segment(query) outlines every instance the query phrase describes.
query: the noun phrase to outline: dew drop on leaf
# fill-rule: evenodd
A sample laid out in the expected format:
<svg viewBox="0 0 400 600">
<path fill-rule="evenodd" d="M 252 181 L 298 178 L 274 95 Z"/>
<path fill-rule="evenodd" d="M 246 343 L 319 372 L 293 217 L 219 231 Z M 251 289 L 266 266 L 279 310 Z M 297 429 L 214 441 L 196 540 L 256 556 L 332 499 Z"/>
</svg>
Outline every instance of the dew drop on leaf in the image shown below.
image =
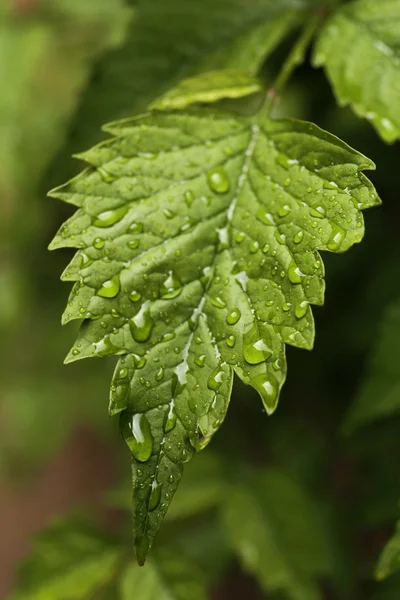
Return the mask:
<svg viewBox="0 0 400 600">
<path fill-rule="evenodd" d="M 252 384 L 261 396 L 264 406 L 266 410 L 267 414 L 271 414 L 275 410 L 277 401 L 279 388 L 278 388 L 277 384 L 273 381 L 271 376 L 266 373 L 262 373 L 252 378 Z"/>
<path fill-rule="evenodd" d="M 271 213 L 270 213 L 264 208 L 260 207 L 257 211 L 256 215 L 257 219 L 263 223 L 264 224 L 273 226 L 275 223 L 274 219 Z"/>
<path fill-rule="evenodd" d="M 161 498 L 161 485 L 155 481 L 153 481 L 153 483 L 151 487 L 151 491 L 148 504 L 148 511 L 150 512 L 155 510 L 158 506 L 160 502 Z"/>
<path fill-rule="evenodd" d="M 154 322 L 150 314 L 149 307 L 150 302 L 146 301 L 142 306 L 139 312 L 135 316 L 130 319 L 129 324 L 130 329 L 133 339 L 138 342 L 146 342 L 150 337 L 152 330 L 154 326 Z"/>
<path fill-rule="evenodd" d="M 294 241 L 297 245 L 298 244 L 303 240 L 304 236 L 303 230 L 302 232 L 301 230 L 297 232 L 294 237 Z"/>
<path fill-rule="evenodd" d="M 177 418 L 177 416 L 174 409 L 174 401 L 172 400 L 170 405 L 169 412 L 168 412 L 165 424 L 165 432 L 167 433 L 173 430 L 176 424 Z"/>
<path fill-rule="evenodd" d="M 178 277 L 178 276 L 173 273 L 173 271 L 169 271 L 168 275 L 164 282 L 160 285 L 160 296 L 165 299 L 171 299 L 177 297 L 181 293 L 182 289 L 182 283 Z"/>
<path fill-rule="evenodd" d="M 118 348 L 111 342 L 109 336 L 105 336 L 104 338 L 99 341 L 94 343 L 94 351 L 97 356 L 108 356 L 114 354 L 118 352 Z"/>
<path fill-rule="evenodd" d="M 106 298 L 113 298 L 117 296 L 120 290 L 120 280 L 118 274 L 110 280 L 105 281 L 102 286 L 97 292 L 97 295 Z"/>
<path fill-rule="evenodd" d="M 332 228 L 331 234 L 328 241 L 327 246 L 329 250 L 333 251 L 337 251 L 340 247 L 341 244 L 344 239 L 345 235 L 345 233 L 343 229 L 336 225 L 333 225 Z"/>
<path fill-rule="evenodd" d="M 217 296 L 216 296 L 212 298 L 211 297 L 211 301 L 212 305 L 218 308 L 222 308 L 226 307 L 226 303 L 225 302 L 221 297 Z"/>
<path fill-rule="evenodd" d="M 295 317 L 298 319 L 302 319 L 300 318 L 304 317 L 307 312 L 309 302 L 305 300 L 301 302 L 296 304 L 295 309 Z"/>
<path fill-rule="evenodd" d="M 260 337 L 256 323 L 248 332 L 245 333 L 243 341 L 243 355 L 247 363 L 254 365 L 261 363 L 269 359 L 273 353 L 271 349 L 267 344 L 264 339 L 260 338 Z"/>
<path fill-rule="evenodd" d="M 222 369 L 221 365 L 218 365 L 211 373 L 208 379 L 207 384 L 207 385 L 210 390 L 217 391 L 220 387 L 224 379 L 225 374 L 223 369 Z"/>
<path fill-rule="evenodd" d="M 226 318 L 226 321 L 228 325 L 233 325 L 237 323 L 240 320 L 241 316 L 241 311 L 237 308 L 233 308 L 235 309 L 230 310 Z"/>
<path fill-rule="evenodd" d="M 120 419 L 120 427 L 122 435 L 133 455 L 139 462 L 145 462 L 150 458 L 153 448 L 153 439 L 150 428 L 150 424 L 145 414 L 141 413 L 133 414 L 129 411 L 122 411 Z"/>
<path fill-rule="evenodd" d="M 94 222 L 94 226 L 97 227 L 104 228 L 109 227 L 120 221 L 124 217 L 128 210 L 128 206 L 124 205 L 123 206 L 100 213 L 97 217 Z"/>
<path fill-rule="evenodd" d="M 137 302 L 140 300 L 141 296 L 142 295 L 138 292 L 134 290 L 135 291 L 130 292 L 128 298 L 129 296 L 129 300 L 133 302 Z"/>
<path fill-rule="evenodd" d="M 291 261 L 288 271 L 288 276 L 291 283 L 296 284 L 300 284 L 303 280 L 305 276 L 305 275 L 300 269 L 294 261 Z"/>
<path fill-rule="evenodd" d="M 104 239 L 100 237 L 96 237 L 93 242 L 93 244 L 94 248 L 98 249 L 102 249 L 103 248 L 105 243 Z"/>
<path fill-rule="evenodd" d="M 230 188 L 230 183 L 226 173 L 223 167 L 217 167 L 207 172 L 207 180 L 210 188 L 213 191 L 220 194 L 228 192 Z"/>
</svg>

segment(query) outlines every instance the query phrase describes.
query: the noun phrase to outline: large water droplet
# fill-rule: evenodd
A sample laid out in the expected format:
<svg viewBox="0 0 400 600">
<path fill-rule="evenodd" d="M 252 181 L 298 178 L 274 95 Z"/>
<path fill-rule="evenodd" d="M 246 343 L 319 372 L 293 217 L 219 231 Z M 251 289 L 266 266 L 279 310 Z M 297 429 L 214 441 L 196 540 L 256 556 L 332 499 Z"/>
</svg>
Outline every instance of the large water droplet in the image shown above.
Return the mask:
<svg viewBox="0 0 400 600">
<path fill-rule="evenodd" d="M 239 308 L 235 308 L 231 310 L 230 310 L 226 318 L 226 320 L 227 324 L 232 325 L 236 324 L 240 319 L 241 317 L 241 312 Z"/>
<path fill-rule="evenodd" d="M 182 283 L 178 277 L 178 276 L 173 273 L 173 271 L 169 271 L 168 275 L 164 282 L 160 285 L 160 296 L 165 299 L 171 299 L 177 297 L 181 293 L 182 289 Z"/>
<path fill-rule="evenodd" d="M 94 343 L 94 351 L 97 356 L 107 356 L 112 355 L 118 353 L 119 349 L 111 342 L 109 336 L 106 336 L 98 342 Z"/>
<path fill-rule="evenodd" d="M 223 382 L 225 377 L 225 373 L 221 365 L 218 365 L 211 373 L 208 379 L 207 384 L 207 385 L 210 390 L 217 391 L 220 387 Z"/>
<path fill-rule="evenodd" d="M 165 428 L 164 428 L 166 433 L 170 432 L 175 426 L 177 421 L 177 417 L 176 413 L 174 409 L 174 400 L 172 400 L 170 406 L 167 416 L 165 424 Z"/>
<path fill-rule="evenodd" d="M 161 485 L 157 482 L 154 479 L 151 489 L 151 491 L 148 504 L 148 511 L 150 512 L 155 510 L 158 506 L 160 502 L 161 496 Z"/>
<path fill-rule="evenodd" d="M 255 323 L 250 330 L 244 335 L 243 344 L 243 354 L 247 363 L 254 365 L 261 363 L 267 360 L 272 356 L 273 352 L 264 339 L 260 337 L 257 325 Z"/>
<path fill-rule="evenodd" d="M 141 298 L 141 294 L 137 291 L 133 290 L 134 291 L 130 292 L 128 297 L 130 301 L 134 302 L 138 302 L 140 299 Z"/>
<path fill-rule="evenodd" d="M 146 342 L 150 337 L 154 324 L 154 322 L 150 314 L 149 308 L 150 302 L 146 301 L 142 306 L 140 310 L 134 317 L 130 319 L 129 324 L 130 329 L 133 339 L 138 342 Z"/>
<path fill-rule="evenodd" d="M 317 218 L 321 218 L 321 219 L 325 217 L 325 210 L 322 206 L 318 206 L 314 208 L 311 208 L 310 211 L 310 215 Z"/>
<path fill-rule="evenodd" d="M 304 317 L 307 312 L 309 302 L 305 300 L 304 301 L 297 303 L 295 307 L 295 315 L 297 319 L 302 319 L 300 318 Z"/>
<path fill-rule="evenodd" d="M 294 241 L 297 245 L 298 244 L 303 240 L 304 236 L 303 230 L 302 232 L 301 230 L 297 232 L 294 237 Z"/>
<path fill-rule="evenodd" d="M 273 217 L 271 213 L 270 213 L 264 208 L 260 207 L 257 211 L 256 216 L 258 220 L 267 225 L 271 225 L 271 226 L 275 225 L 275 222 Z"/>
<path fill-rule="evenodd" d="M 94 226 L 102 228 L 110 227 L 111 226 L 118 222 L 124 217 L 128 210 L 128 206 L 126 205 L 121 206 L 121 207 L 103 212 L 98 215 L 94 222 Z"/>
<path fill-rule="evenodd" d="M 332 251 L 336 251 L 340 249 L 341 244 L 345 237 L 345 233 L 343 229 L 337 225 L 333 225 L 332 228 L 331 234 L 328 241 L 327 245 L 328 249 Z"/>
<path fill-rule="evenodd" d="M 207 180 L 210 187 L 214 192 L 219 193 L 225 193 L 229 191 L 230 187 L 230 183 L 226 173 L 223 167 L 217 167 L 207 172 Z"/>
<path fill-rule="evenodd" d="M 110 280 L 105 281 L 102 286 L 97 292 L 97 295 L 106 298 L 113 298 L 117 296 L 120 290 L 120 280 L 118 274 Z"/>
<path fill-rule="evenodd" d="M 133 414 L 129 411 L 125 411 L 121 413 L 120 422 L 120 429 L 125 441 L 126 442 L 134 457 L 140 462 L 145 462 L 150 458 L 153 448 L 153 438 L 152 436 L 149 421 L 144 413 Z"/>
<path fill-rule="evenodd" d="M 303 280 L 305 276 L 305 275 L 300 269 L 294 261 L 291 261 L 288 271 L 288 276 L 291 283 L 296 284 L 300 284 Z"/>
<path fill-rule="evenodd" d="M 262 373 L 252 378 L 251 383 L 261 396 L 267 414 L 271 414 L 275 409 L 277 404 L 279 389 L 273 377 L 266 373 Z"/>
</svg>

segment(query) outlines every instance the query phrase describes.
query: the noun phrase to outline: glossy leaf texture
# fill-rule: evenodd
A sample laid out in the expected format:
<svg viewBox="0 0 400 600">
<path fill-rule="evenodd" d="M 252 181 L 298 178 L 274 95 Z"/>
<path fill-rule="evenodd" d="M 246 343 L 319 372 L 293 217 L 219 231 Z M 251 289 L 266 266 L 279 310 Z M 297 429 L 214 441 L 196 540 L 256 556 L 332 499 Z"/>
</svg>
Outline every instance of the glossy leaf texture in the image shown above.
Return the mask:
<svg viewBox="0 0 400 600">
<path fill-rule="evenodd" d="M 110 414 L 121 413 L 121 431 L 132 453 L 134 496 L 134 525 L 139 562 L 143 561 L 178 485 L 184 465 L 195 451 L 205 447 L 226 416 L 234 372 L 259 392 L 268 415 L 275 410 L 286 373 L 285 344 L 311 349 L 314 338 L 314 325 L 310 305 L 324 303 L 324 269 L 318 249 L 341 252 L 362 239 L 364 228 L 361 210 L 380 203 L 374 189 L 361 170 L 375 168 L 372 162 L 333 136 L 308 123 L 290 120 L 270 121 L 262 116 L 238 117 L 226 112 L 193 111 L 149 114 L 108 125 L 106 129 L 114 137 L 79 156 L 92 166 L 50 195 L 78 206 L 77 212 L 62 227 L 50 246 L 79 248 L 62 279 L 75 282 L 62 322 L 84 318 L 77 342 L 65 362 L 91 357 L 121 355 L 111 386 Z"/>
<path fill-rule="evenodd" d="M 378 563 L 376 574 L 377 579 L 381 580 L 386 578 L 400 570 L 400 522 L 397 522 L 396 531 L 383 550 Z"/>
<path fill-rule="evenodd" d="M 350 433 L 358 428 L 369 424 L 377 420 L 390 417 L 400 413 L 400 367 L 399 363 L 400 349 L 400 302 L 398 301 L 387 308 L 379 329 L 376 347 L 372 350 L 366 375 L 356 396 L 350 408 L 344 424 L 344 431 Z"/>
<path fill-rule="evenodd" d="M 357 114 L 368 119 L 386 142 L 393 142 L 400 137 L 400 4 L 397 0 L 357 0 L 333 13 L 323 29 L 317 42 L 314 57 L 314 65 L 324 66 L 333 86 L 338 101 L 343 105 L 350 104 Z"/>
<path fill-rule="evenodd" d="M 19 573 L 18 582 L 15 592 L 9 600 L 78 600 L 94 596 L 112 581 L 123 557 L 123 551 L 116 541 L 100 534 L 86 523 L 76 520 L 65 519 L 55 521 L 35 539 L 32 553 L 22 565 Z"/>
<path fill-rule="evenodd" d="M 263 589 L 269 593 L 284 592 L 284 597 L 293 600 L 321 600 L 319 580 L 329 572 L 331 559 L 329 543 L 316 519 L 317 510 L 303 488 L 281 471 L 271 470 L 251 477 L 248 484 L 235 485 L 227 497 L 223 510 L 223 517 L 229 541 L 242 563 L 245 570 L 256 577 Z"/>
</svg>

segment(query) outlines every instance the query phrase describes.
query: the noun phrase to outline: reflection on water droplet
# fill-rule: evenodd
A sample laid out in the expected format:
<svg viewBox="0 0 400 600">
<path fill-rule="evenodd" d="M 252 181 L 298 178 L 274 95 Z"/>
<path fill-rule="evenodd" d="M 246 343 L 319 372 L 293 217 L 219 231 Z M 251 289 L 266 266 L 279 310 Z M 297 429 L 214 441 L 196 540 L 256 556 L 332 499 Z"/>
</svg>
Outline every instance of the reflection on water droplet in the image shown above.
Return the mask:
<svg viewBox="0 0 400 600">
<path fill-rule="evenodd" d="M 333 225 L 332 228 L 331 234 L 328 241 L 327 245 L 328 249 L 332 251 L 336 251 L 340 249 L 341 244 L 345 237 L 345 233 L 343 229 L 336 225 Z"/>
<path fill-rule="evenodd" d="M 233 325 L 235 324 L 240 320 L 241 316 L 241 311 L 237 308 L 233 308 L 228 314 L 226 318 L 226 321 L 228 325 Z"/>
<path fill-rule="evenodd" d="M 220 387 L 223 382 L 225 377 L 225 373 L 221 365 L 218 365 L 211 373 L 208 379 L 207 384 L 207 385 L 210 390 L 217 391 Z"/>
<path fill-rule="evenodd" d="M 215 192 L 220 194 L 228 192 L 230 188 L 230 183 L 226 173 L 223 167 L 217 167 L 207 172 L 207 179 L 209 187 Z"/>
<path fill-rule="evenodd" d="M 305 275 L 296 264 L 294 261 L 291 261 L 288 271 L 288 276 L 291 283 L 296 284 L 300 284 L 303 280 L 305 276 Z"/>
<path fill-rule="evenodd" d="M 109 227 L 120 221 L 124 217 L 128 210 L 128 206 L 124 205 L 121 207 L 103 212 L 98 215 L 94 222 L 94 226 L 97 227 L 104 228 Z"/>
<path fill-rule="evenodd" d="M 102 286 L 97 292 L 98 296 L 106 298 L 113 298 L 117 296 L 120 290 L 120 280 L 118 274 L 110 280 L 105 281 Z"/>
<path fill-rule="evenodd" d="M 295 311 L 295 317 L 298 319 L 302 319 L 300 318 L 304 317 L 307 312 L 309 302 L 305 300 L 301 302 L 296 304 Z"/>
<path fill-rule="evenodd" d="M 128 297 L 130 301 L 135 302 L 139 301 L 141 297 L 141 294 L 138 292 L 134 290 L 129 294 L 129 296 Z"/>
<path fill-rule="evenodd" d="M 271 348 L 267 344 L 265 340 L 261 338 L 258 329 L 256 322 L 249 331 L 245 333 L 243 340 L 243 355 L 247 363 L 254 365 L 258 364 L 267 360 L 272 356 L 273 352 Z"/>
<path fill-rule="evenodd" d="M 150 314 L 149 307 L 151 301 L 146 301 L 142 306 L 140 310 L 134 317 L 130 319 L 129 324 L 130 329 L 133 339 L 138 342 L 143 342 L 147 341 L 150 337 L 154 324 L 154 322 Z"/>
<path fill-rule="evenodd" d="M 94 343 L 94 351 L 97 356 L 108 356 L 117 353 L 119 350 L 110 340 L 109 336 L 106 336 L 98 342 Z"/>
<path fill-rule="evenodd" d="M 173 271 L 169 271 L 167 277 L 160 287 L 160 296 L 165 299 L 171 299 L 177 297 L 181 293 L 182 289 L 182 283 L 178 277 L 178 276 L 173 273 Z"/>
<path fill-rule="evenodd" d="M 211 298 L 211 302 L 215 307 L 223 309 L 221 308 L 223 308 L 227 305 L 226 304 L 222 298 L 218 296 L 216 296 Z"/>
<path fill-rule="evenodd" d="M 262 373 L 252 378 L 251 383 L 261 396 L 267 414 L 271 414 L 275 409 L 277 404 L 279 389 L 274 377 L 266 373 Z"/>
<path fill-rule="evenodd" d="M 294 242 L 297 244 L 298 244 L 303 240 L 304 236 L 304 235 L 303 231 L 299 231 L 295 234 L 294 238 Z"/>
<path fill-rule="evenodd" d="M 121 413 L 120 422 L 120 429 L 123 437 L 134 457 L 140 462 L 145 462 L 150 458 L 153 448 L 153 438 L 152 436 L 149 422 L 145 414 L 141 413 L 133 414 L 129 411 L 125 411 Z"/>
<path fill-rule="evenodd" d="M 151 491 L 148 504 L 148 511 L 150 512 L 155 510 L 158 506 L 160 502 L 161 496 L 161 485 L 157 482 L 154 479 L 151 489 Z"/>
<path fill-rule="evenodd" d="M 256 216 L 258 220 L 267 225 L 271 225 L 271 226 L 275 225 L 275 222 L 273 217 L 271 213 L 270 213 L 264 208 L 260 207 L 257 211 Z"/>
</svg>

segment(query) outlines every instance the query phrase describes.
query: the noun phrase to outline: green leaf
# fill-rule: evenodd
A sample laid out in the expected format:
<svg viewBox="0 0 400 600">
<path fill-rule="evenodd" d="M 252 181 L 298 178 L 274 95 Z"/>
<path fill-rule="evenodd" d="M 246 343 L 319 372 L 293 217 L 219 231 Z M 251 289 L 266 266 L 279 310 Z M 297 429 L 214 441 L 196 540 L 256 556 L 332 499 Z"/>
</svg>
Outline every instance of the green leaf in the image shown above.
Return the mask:
<svg viewBox="0 0 400 600">
<path fill-rule="evenodd" d="M 345 433 L 351 433 L 360 426 L 364 426 L 378 419 L 386 418 L 400 413 L 400 367 L 398 358 L 400 354 L 400 302 L 396 302 L 388 308 L 384 317 L 376 344 L 371 354 L 369 367 L 367 375 L 347 415 L 344 427 Z"/>
<path fill-rule="evenodd" d="M 259 81 L 248 73 L 243 71 L 226 69 L 207 72 L 184 80 L 151 104 L 149 109 L 162 110 L 172 110 L 185 108 L 191 104 L 200 103 L 211 103 L 224 98 L 237 98 L 253 94 L 262 90 Z"/>
<path fill-rule="evenodd" d="M 322 305 L 324 294 L 324 268 L 317 248 L 341 253 L 363 238 L 364 226 L 360 210 L 379 203 L 375 190 L 361 170 L 375 168 L 372 162 L 333 136 L 309 123 L 291 120 L 270 121 L 261 115 L 242 117 L 222 112 L 199 111 L 179 113 L 153 113 L 106 126 L 114 137 L 80 156 L 92 166 L 50 195 L 78 206 L 79 210 L 61 227 L 50 248 L 71 247 L 80 249 L 62 275 L 65 280 L 76 281 L 62 322 L 84 318 L 79 337 L 65 362 L 95 356 L 123 355 L 116 368 L 111 389 L 110 414 L 121 413 L 121 431 L 133 454 L 134 522 L 138 555 L 141 562 L 157 532 L 180 479 L 184 463 L 207 444 L 226 416 L 234 373 L 258 391 L 269 415 L 275 410 L 286 373 L 285 344 L 311 349 L 314 338 L 314 324 L 309 304 Z"/>
<path fill-rule="evenodd" d="M 144 110 L 155 99 L 187 77 L 214 69 L 238 69 L 255 75 L 265 59 L 290 32 L 308 18 L 307 9 L 316 2 L 305 0 L 201 0 L 138 0 L 135 19 L 132 23 L 125 43 L 120 49 L 107 55 L 101 63 L 96 76 L 84 98 L 76 120 L 79 125 L 75 129 L 73 142 L 75 148 L 83 147 L 89 140 L 98 141 L 98 128 L 107 120 L 126 117 Z"/>
<path fill-rule="evenodd" d="M 181 554 L 174 554 L 166 551 L 157 555 L 157 560 L 149 560 L 145 567 L 141 568 L 136 565 L 130 566 L 122 576 L 121 585 L 121 600 L 131 600 L 135 598 L 142 600 L 207 600 L 206 591 L 200 575 L 195 566 Z"/>
<path fill-rule="evenodd" d="M 50 527 L 39 535 L 34 542 L 33 553 L 23 564 L 20 571 L 18 584 L 15 592 L 10 600 L 63 600 L 86 599 L 89 594 L 93 595 L 111 582 L 117 570 L 122 559 L 122 551 L 118 544 L 113 540 L 101 535 L 82 522 L 68 519 L 54 521 Z"/>
<path fill-rule="evenodd" d="M 400 570 L 400 520 L 397 524 L 395 533 L 389 541 L 382 552 L 381 556 L 380 556 L 376 572 L 376 576 L 378 580 L 382 580 L 388 577 L 394 573 Z"/>
<path fill-rule="evenodd" d="M 223 517 L 228 537 L 233 548 L 241 560 L 245 569 L 256 577 L 266 592 L 283 592 L 293 600 L 316 600 L 322 598 L 317 580 L 329 572 L 331 559 L 330 550 L 316 519 L 317 510 L 302 488 L 280 471 L 269 470 L 257 476 L 247 485 L 235 484 L 225 502 Z"/>
<path fill-rule="evenodd" d="M 383 139 L 388 142 L 393 142 L 400 137 L 400 52 L 398 42 L 400 34 L 400 3 L 396 0 L 360 0 L 351 3 L 334 13 L 323 29 L 317 42 L 314 57 L 314 65 L 319 66 L 324 65 L 339 102 L 343 105 L 350 104 L 357 114 L 368 119 L 375 127 Z"/>
</svg>

